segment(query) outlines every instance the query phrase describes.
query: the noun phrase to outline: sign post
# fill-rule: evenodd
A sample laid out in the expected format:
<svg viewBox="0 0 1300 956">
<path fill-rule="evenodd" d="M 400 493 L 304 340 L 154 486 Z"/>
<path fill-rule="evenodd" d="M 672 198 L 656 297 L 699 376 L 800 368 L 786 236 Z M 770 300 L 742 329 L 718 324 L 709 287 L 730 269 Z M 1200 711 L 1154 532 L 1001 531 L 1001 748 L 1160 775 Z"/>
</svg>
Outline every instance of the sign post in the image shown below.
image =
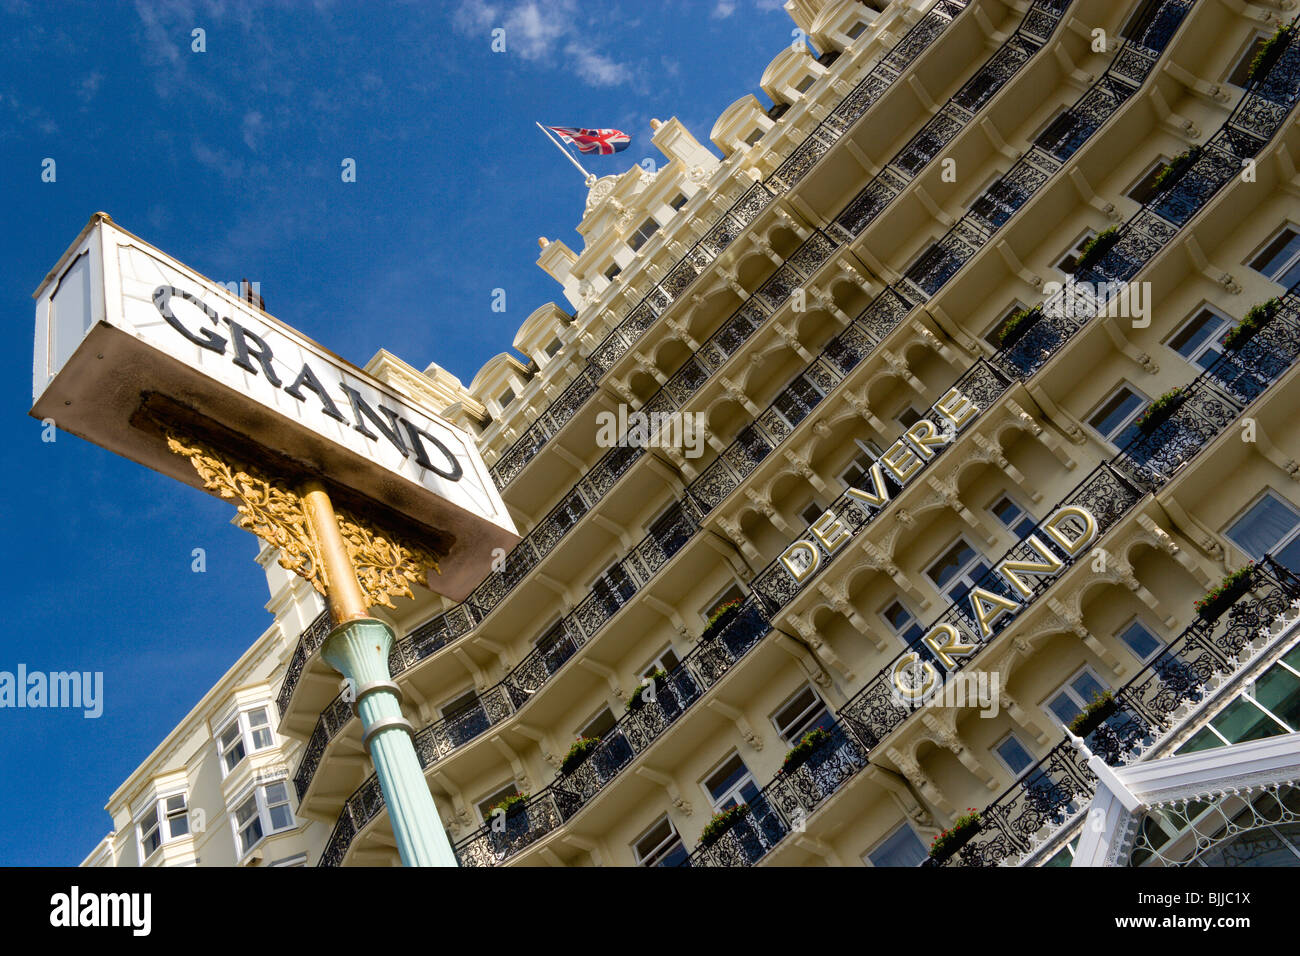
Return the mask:
<svg viewBox="0 0 1300 956">
<path fill-rule="evenodd" d="M 455 857 L 425 781 L 387 660 L 395 634 L 369 610 L 398 596 L 412 596 L 415 583 L 460 601 L 488 571 L 494 550 L 510 548 L 519 538 L 471 437 L 452 424 L 126 231 L 99 212 L 38 287 L 32 416 L 237 505 L 237 524 L 278 548 L 280 563 L 309 581 L 327 600 L 333 627 L 322 646 L 322 658 L 347 678 L 405 866 L 456 866 Z"/>
</svg>

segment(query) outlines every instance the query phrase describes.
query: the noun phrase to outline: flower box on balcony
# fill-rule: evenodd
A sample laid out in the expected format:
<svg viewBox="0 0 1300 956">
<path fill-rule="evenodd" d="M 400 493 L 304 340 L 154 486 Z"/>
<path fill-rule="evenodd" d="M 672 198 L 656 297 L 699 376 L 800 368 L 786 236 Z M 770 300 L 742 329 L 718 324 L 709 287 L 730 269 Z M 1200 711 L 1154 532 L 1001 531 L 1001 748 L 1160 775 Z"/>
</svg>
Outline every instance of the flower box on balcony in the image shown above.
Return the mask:
<svg viewBox="0 0 1300 956">
<path fill-rule="evenodd" d="M 981 830 L 981 819 L 979 811 L 974 808 L 969 808 L 968 813 L 956 820 L 952 828 L 943 830 L 932 842 L 928 855 L 939 864 L 950 858 Z"/>
<path fill-rule="evenodd" d="M 1226 576 L 1219 585 L 1207 592 L 1205 596 L 1194 604 L 1198 615 L 1205 621 L 1215 621 L 1239 598 L 1250 589 L 1254 567 L 1253 561 Z"/>
<path fill-rule="evenodd" d="M 1244 317 L 1224 338 L 1223 346 L 1226 351 L 1238 351 L 1269 324 L 1277 315 L 1281 307 L 1281 300 L 1275 297 L 1251 308 Z"/>
<path fill-rule="evenodd" d="M 1250 65 L 1247 84 L 1254 83 L 1265 76 L 1285 49 L 1290 40 L 1292 30 L 1288 27 L 1280 27 L 1261 47 Z"/>
<path fill-rule="evenodd" d="M 825 730 L 819 728 L 815 728 L 804 735 L 798 743 L 787 752 L 782 765 L 782 773 L 788 774 L 793 772 L 817 754 L 822 752 L 826 746 L 833 741 L 833 736 Z"/>
<path fill-rule="evenodd" d="M 661 669 L 653 672 L 634 689 L 627 702 L 627 707 L 629 711 L 639 710 L 646 702 L 645 693 L 653 683 L 655 697 L 667 686 L 667 672 Z"/>
<path fill-rule="evenodd" d="M 1135 425 L 1140 433 L 1144 435 L 1149 435 L 1168 420 L 1184 403 L 1189 395 L 1183 388 L 1175 388 L 1161 395 L 1151 402 L 1147 409 L 1136 420 Z"/>
<path fill-rule="evenodd" d="M 1098 727 L 1118 710 L 1118 706 L 1109 690 L 1101 693 L 1094 693 L 1092 700 L 1086 705 L 1082 711 L 1071 720 L 1068 726 L 1069 732 L 1078 737 L 1085 737 Z"/>
<path fill-rule="evenodd" d="M 560 769 L 561 773 L 567 775 L 577 770 L 592 752 L 598 747 L 601 742 L 599 738 L 584 738 L 577 740 L 573 743 L 563 760 Z"/>
<path fill-rule="evenodd" d="M 524 812 L 529 798 L 529 794 L 523 793 L 510 796 L 491 807 L 487 814 L 487 819 L 489 826 L 498 810 L 503 811 L 506 819 L 515 818 Z"/>
<path fill-rule="evenodd" d="M 1194 146 L 1176 156 L 1159 171 L 1152 185 L 1155 192 L 1162 192 L 1174 186 L 1198 159 L 1202 151 L 1202 146 Z"/>
<path fill-rule="evenodd" d="M 1004 348 L 1009 348 L 1022 338 L 1043 316 L 1042 306 L 1031 309 L 1024 309 L 1018 311 L 1008 318 L 999 331 L 999 344 Z"/>
<path fill-rule="evenodd" d="M 737 599 L 723 605 L 713 612 L 700 636 L 701 641 L 708 640 L 718 635 L 739 614 L 743 604 L 742 600 Z"/>
<path fill-rule="evenodd" d="M 1118 227 L 1112 226 L 1095 236 L 1086 243 L 1080 253 L 1075 265 L 1075 274 L 1094 265 L 1119 241 L 1120 235 Z"/>
<path fill-rule="evenodd" d="M 716 842 L 746 816 L 748 809 L 747 804 L 740 804 L 715 814 L 705 827 L 701 835 L 701 845 L 708 846 Z"/>
</svg>

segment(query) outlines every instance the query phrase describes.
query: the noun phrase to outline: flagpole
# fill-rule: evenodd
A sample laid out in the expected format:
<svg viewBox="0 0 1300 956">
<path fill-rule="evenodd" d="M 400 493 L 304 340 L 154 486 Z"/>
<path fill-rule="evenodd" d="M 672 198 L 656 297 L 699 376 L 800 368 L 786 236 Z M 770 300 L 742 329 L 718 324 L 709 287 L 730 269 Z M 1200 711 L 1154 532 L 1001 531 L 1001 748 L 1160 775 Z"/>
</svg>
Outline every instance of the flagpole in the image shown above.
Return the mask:
<svg viewBox="0 0 1300 956">
<path fill-rule="evenodd" d="M 564 148 L 540 122 L 535 121 L 536 125 L 561 152 L 584 176 L 584 180 L 588 186 L 592 185 L 596 178 L 582 167 L 578 161 Z"/>
</svg>

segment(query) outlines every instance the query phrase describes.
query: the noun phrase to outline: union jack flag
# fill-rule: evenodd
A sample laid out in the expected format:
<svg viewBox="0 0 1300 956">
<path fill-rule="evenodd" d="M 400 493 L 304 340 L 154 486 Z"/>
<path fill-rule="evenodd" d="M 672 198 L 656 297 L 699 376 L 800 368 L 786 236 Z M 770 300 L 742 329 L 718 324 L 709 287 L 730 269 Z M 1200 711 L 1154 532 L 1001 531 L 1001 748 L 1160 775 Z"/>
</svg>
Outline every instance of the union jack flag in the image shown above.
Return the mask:
<svg viewBox="0 0 1300 956">
<path fill-rule="evenodd" d="M 616 129 L 586 129 L 567 127 L 546 127 L 566 141 L 575 146 L 581 153 L 596 153 L 602 155 L 611 155 L 626 149 L 630 142 L 630 135 Z"/>
</svg>

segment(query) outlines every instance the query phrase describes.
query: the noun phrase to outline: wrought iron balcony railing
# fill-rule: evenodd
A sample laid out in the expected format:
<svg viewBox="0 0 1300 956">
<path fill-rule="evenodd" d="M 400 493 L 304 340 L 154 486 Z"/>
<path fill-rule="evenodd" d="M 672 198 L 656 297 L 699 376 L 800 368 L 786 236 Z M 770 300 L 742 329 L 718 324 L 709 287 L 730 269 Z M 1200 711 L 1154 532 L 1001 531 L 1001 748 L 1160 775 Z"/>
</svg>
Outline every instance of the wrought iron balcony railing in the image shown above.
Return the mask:
<svg viewBox="0 0 1300 956">
<path fill-rule="evenodd" d="M 890 54 L 881 59 L 838 106 L 817 127 L 765 183 L 755 183 L 667 273 L 592 352 L 587 367 L 489 469 L 499 489 L 507 486 L 596 390 L 603 373 L 641 337 L 663 311 L 686 292 L 694 281 L 744 230 L 774 198 L 786 192 L 814 166 L 836 140 L 844 135 L 899 77 L 908 66 L 937 39 L 966 6 L 969 0 L 939 0 L 902 38 Z"/>
<path fill-rule="evenodd" d="M 1113 695 L 1117 712 L 1084 737 L 1089 749 L 1113 766 L 1129 763 L 1181 724 L 1179 713 L 1186 705 L 1200 703 L 1213 679 L 1239 670 L 1250 660 L 1252 647 L 1268 640 L 1271 625 L 1300 599 L 1300 578 L 1268 555 L 1250 571 L 1248 586 L 1225 612 L 1213 618 L 1197 617 L 1183 632 Z M 1096 791 L 1096 777 L 1067 736 L 1024 772 L 1010 788 L 980 812 L 979 832 L 946 861 L 926 860 L 926 866 L 990 866 L 1013 863 L 1076 823 Z"/>
<path fill-rule="evenodd" d="M 687 865 L 731 865 L 756 862 L 790 831 L 801 827 L 809 814 L 840 784 L 865 764 L 871 751 L 926 704 L 920 700 L 906 701 L 896 692 L 893 676 L 902 657 L 921 645 L 902 651 L 837 712 L 837 728 L 857 745 L 849 762 L 835 763 L 817 779 L 818 791 L 804 787 L 795 793 L 804 798 L 791 803 L 788 784 L 781 775 L 765 788 L 736 827 L 736 837 L 694 850 Z M 1096 519 L 1098 540 L 1132 510 L 1147 492 L 1158 489 L 1229 427 L 1249 404 L 1231 401 L 1217 388 L 1216 366 L 1239 365 L 1239 359 L 1229 353 L 1186 388 L 1188 398 L 1166 423 L 1147 436 L 1137 435 L 1111 462 L 1098 467 L 1050 513 L 1070 505 L 1084 506 Z M 966 641 L 974 641 L 978 650 L 943 669 L 949 674 L 962 670 L 979 658 L 981 650 L 1016 619 L 1013 615 L 993 621 L 986 636 L 974 617 L 968 601 L 954 601 L 925 631 L 939 624 L 953 625 Z M 1028 608 L 1062 576 L 1034 577 L 1028 596 L 1014 594 L 996 568 L 1008 560 L 1041 561 L 1041 557 L 1027 544 L 1028 534 L 974 584 Z M 1031 776 L 1027 794 L 1012 794 L 1007 799 L 1024 805 L 1019 812 L 1026 815 L 1041 809 L 1046 798 L 1057 793 L 1056 785 Z M 1260 371 L 1249 391 L 1257 399 L 1300 355 L 1299 341 L 1267 371 Z M 1107 737 L 1112 731 L 1100 728 L 1092 750 L 1119 758 L 1123 751 L 1144 739 L 1141 735 Z M 1155 662 L 1166 685 L 1196 679 L 1204 683 L 1205 674 L 1178 669 L 1162 656 Z M 1272 321 L 1291 323 L 1291 334 L 1278 333 L 1279 341 L 1295 341 L 1295 318 L 1300 315 L 1300 284 L 1286 295 L 1288 320 L 1279 315 Z M 1048 757 L 1053 772 L 1065 770 L 1070 754 L 1055 754 Z M 1062 573 L 1077 561 L 1079 555 L 1057 553 Z M 1207 416 L 1204 407 L 1221 402 L 1232 414 Z M 1179 437 L 1191 421 L 1200 439 L 1191 443 Z M 1045 541 L 1041 521 L 1031 534 Z M 1064 813 L 1068 799 L 1053 808 L 1053 813 Z M 1151 460 L 1158 460 L 1162 468 L 1150 468 Z M 931 666 L 943 666 L 931 654 Z"/>
<path fill-rule="evenodd" d="M 778 424 L 775 431 L 781 433 L 781 438 L 783 438 L 789 434 L 789 429 L 806 415 L 810 408 L 816 405 L 816 402 L 820 401 L 820 395 L 827 394 L 821 389 L 816 389 L 811 392 L 805 388 L 799 391 L 803 395 L 813 395 L 814 401 L 810 403 L 806 401 L 789 403 L 786 409 L 781 408 L 780 397 L 778 401 L 770 408 L 770 412 L 774 412 L 775 418 L 767 419 Z M 742 454 L 735 457 L 730 457 L 726 454 L 718 460 L 728 460 L 729 463 L 734 463 L 737 457 L 744 462 L 748 458 L 750 465 L 760 459 L 770 451 L 771 447 L 775 447 L 775 442 L 771 442 L 760 433 L 755 433 L 752 428 L 747 430 L 728 451 L 740 449 Z M 845 366 L 849 368 L 853 367 L 865 352 L 859 352 L 853 346 L 851 342 L 848 346 L 842 339 L 838 338 L 830 344 L 819 358 L 820 361 L 827 356 L 832 356 L 833 359 L 838 359 L 842 362 L 845 362 L 846 355 L 851 363 Z M 858 323 L 854 323 L 854 325 L 860 325 L 862 320 L 870 320 L 874 317 L 879 324 L 879 316 L 871 316 L 871 306 L 868 309 L 859 319 Z M 802 408 L 802 414 L 798 415 L 796 420 L 790 422 L 790 416 L 789 407 L 793 407 Z M 701 511 L 705 511 L 710 510 L 710 506 L 707 501 L 701 501 Z M 852 332 L 856 333 L 860 330 L 851 328 L 845 332 Z M 883 332 L 887 332 L 893 325 L 889 325 Z M 814 367 L 810 367 L 810 371 L 818 365 L 818 362 L 814 362 Z M 745 468 L 744 473 L 748 473 L 752 468 Z M 781 424 L 787 425 L 787 428 L 781 428 Z M 738 470 L 733 465 L 733 473 Z M 706 479 L 707 471 L 705 476 L 701 476 L 701 479 Z M 695 493 L 694 485 L 691 493 Z M 693 485 L 699 483 L 698 479 Z M 836 377 L 842 380 L 842 376 Z M 1168 4 L 1170 0 L 1165 0 Z M 861 337 L 857 341 L 862 341 Z M 1002 388 L 998 388 L 999 393 Z M 781 439 L 777 438 L 777 443 Z M 763 416 L 760 417 L 762 422 Z"/>
<path fill-rule="evenodd" d="M 502 570 L 486 577 L 466 601 L 438 615 L 395 643 L 390 658 L 390 670 L 396 674 L 466 633 L 483 620 L 527 573 L 639 457 L 643 449 L 617 448 L 608 453 L 550 513 L 506 556 Z M 648 414 L 672 411 L 682 407 L 765 320 L 787 301 L 793 289 L 812 277 L 837 249 L 836 242 L 818 231 L 805 240 L 785 264 L 764 283 L 639 410 Z M 792 424 L 788 409 L 771 411 L 767 421 L 773 426 L 765 436 L 746 429 L 726 454 L 743 462 L 748 454 L 755 463 L 773 449 L 772 435 L 787 435 Z M 846 374 L 874 343 L 861 325 L 844 331 L 827 349 L 828 357 Z M 1029 47 L 1017 31 L 963 89 L 973 84 L 988 70 L 994 79 L 977 82 L 985 92 L 977 104 L 981 106 L 1016 72 L 998 59 L 1005 47 L 1021 51 Z M 281 715 L 285 714 L 305 662 L 320 643 L 300 643 L 278 699 Z M 1045 40 L 1070 0 L 1052 0 L 1030 8 L 1024 23 L 1034 22 Z M 793 393 L 809 386 L 800 376 L 772 404 L 789 403 Z M 877 314 L 866 320 L 878 339 L 892 328 Z M 323 735 L 326 742 L 333 735 L 323 719 L 312 736 Z M 915 151 L 910 143 L 899 152 Z M 1012 58 L 1018 68 L 1022 61 Z"/>
</svg>

